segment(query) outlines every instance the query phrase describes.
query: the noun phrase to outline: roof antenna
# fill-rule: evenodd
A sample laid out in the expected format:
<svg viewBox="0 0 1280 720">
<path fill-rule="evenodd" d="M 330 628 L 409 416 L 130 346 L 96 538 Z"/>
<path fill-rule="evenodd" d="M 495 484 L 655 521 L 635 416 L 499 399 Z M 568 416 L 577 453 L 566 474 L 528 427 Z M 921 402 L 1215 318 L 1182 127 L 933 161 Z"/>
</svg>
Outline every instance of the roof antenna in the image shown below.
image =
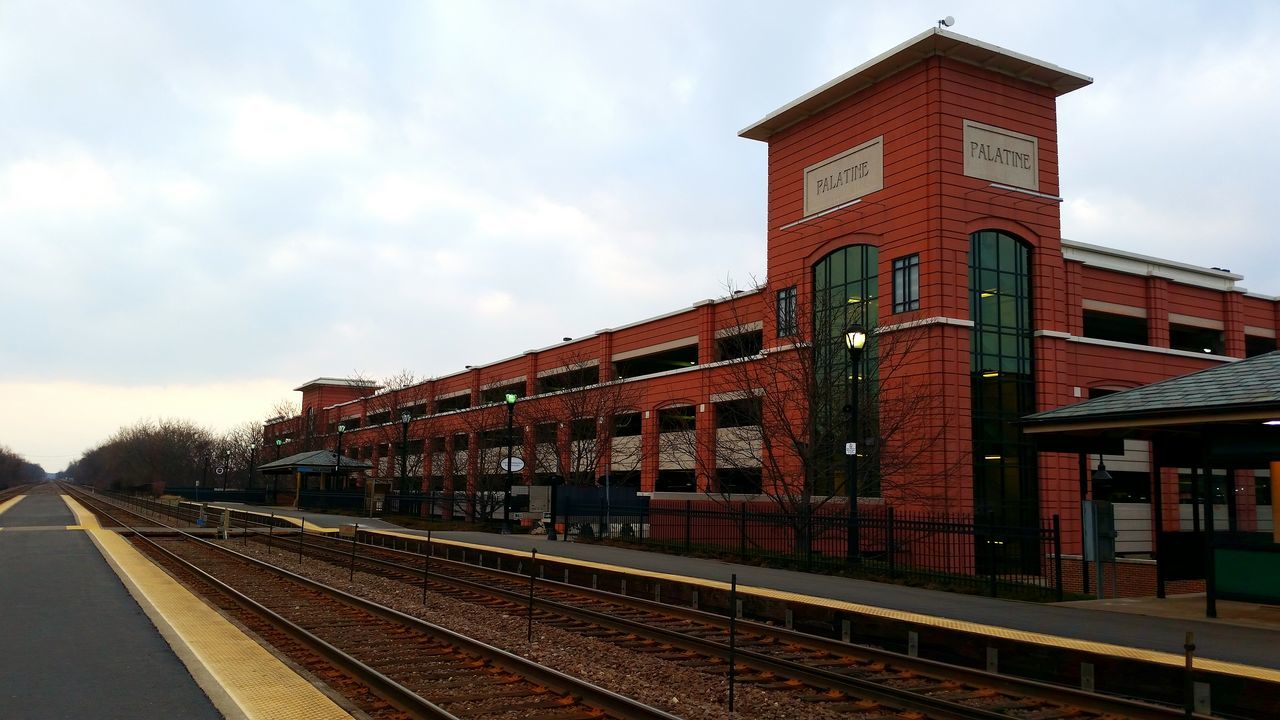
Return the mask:
<svg viewBox="0 0 1280 720">
<path fill-rule="evenodd" d="M 955 18 L 949 15 L 937 21 L 938 27 L 940 29 L 944 29 L 953 26 L 955 23 Z"/>
</svg>

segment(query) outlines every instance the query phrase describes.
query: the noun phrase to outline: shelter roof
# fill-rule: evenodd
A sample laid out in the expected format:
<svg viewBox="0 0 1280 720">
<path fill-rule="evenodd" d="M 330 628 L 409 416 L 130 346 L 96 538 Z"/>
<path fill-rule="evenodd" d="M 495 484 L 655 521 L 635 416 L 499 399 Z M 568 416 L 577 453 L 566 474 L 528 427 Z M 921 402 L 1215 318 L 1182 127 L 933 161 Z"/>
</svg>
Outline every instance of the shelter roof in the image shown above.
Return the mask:
<svg viewBox="0 0 1280 720">
<path fill-rule="evenodd" d="M 259 466 L 257 470 L 265 472 L 274 471 L 280 472 L 293 471 L 301 467 L 333 468 L 337 463 L 340 471 L 347 472 L 373 468 L 370 463 L 345 456 L 341 456 L 340 463 L 335 452 L 328 450 L 318 450 L 294 454 Z"/>
<path fill-rule="evenodd" d="M 1220 422 L 1280 419 L 1280 350 L 1266 354 L 1112 394 L 1077 404 L 1030 415 L 1023 419 L 1028 433 L 1046 432 L 1072 427 L 1103 427 L 1201 424 L 1207 422 Z"/>
</svg>

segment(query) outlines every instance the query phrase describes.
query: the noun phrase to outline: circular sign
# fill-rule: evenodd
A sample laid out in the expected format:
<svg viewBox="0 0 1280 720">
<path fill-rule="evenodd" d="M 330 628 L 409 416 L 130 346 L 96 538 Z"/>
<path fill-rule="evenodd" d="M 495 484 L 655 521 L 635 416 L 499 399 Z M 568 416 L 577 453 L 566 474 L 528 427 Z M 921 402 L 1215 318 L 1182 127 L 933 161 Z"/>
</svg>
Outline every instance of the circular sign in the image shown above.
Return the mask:
<svg viewBox="0 0 1280 720">
<path fill-rule="evenodd" d="M 220 475 L 224 474 L 225 470 L 223 467 L 220 466 L 215 469 L 215 473 L 216 475 Z"/>
<path fill-rule="evenodd" d="M 522 459 L 518 457 L 514 457 L 510 458 L 503 458 L 500 462 L 500 467 L 504 470 L 508 470 L 512 472 L 520 472 L 524 467 L 524 463 Z"/>
</svg>

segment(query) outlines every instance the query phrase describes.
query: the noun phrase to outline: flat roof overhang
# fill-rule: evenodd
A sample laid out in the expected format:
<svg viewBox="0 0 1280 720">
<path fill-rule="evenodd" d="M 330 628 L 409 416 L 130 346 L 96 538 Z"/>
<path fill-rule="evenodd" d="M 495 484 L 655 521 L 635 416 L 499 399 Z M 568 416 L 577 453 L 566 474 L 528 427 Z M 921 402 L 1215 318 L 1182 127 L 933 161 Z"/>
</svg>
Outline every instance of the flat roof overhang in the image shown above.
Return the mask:
<svg viewBox="0 0 1280 720">
<path fill-rule="evenodd" d="M 934 56 L 943 56 L 1049 88 L 1057 97 L 1093 83 L 1092 78 L 1022 54 L 939 28 L 931 28 L 772 112 L 738 133 L 740 137 L 764 141 L 774 134 L 892 75 Z"/>
</svg>

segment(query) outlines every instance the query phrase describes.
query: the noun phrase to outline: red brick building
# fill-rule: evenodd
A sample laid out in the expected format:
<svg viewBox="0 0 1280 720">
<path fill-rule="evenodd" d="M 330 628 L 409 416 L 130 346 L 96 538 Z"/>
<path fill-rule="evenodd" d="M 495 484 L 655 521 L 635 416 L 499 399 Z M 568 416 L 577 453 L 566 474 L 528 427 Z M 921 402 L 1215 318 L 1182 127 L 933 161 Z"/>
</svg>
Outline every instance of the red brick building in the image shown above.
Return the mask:
<svg viewBox="0 0 1280 720">
<path fill-rule="evenodd" d="M 1091 84 L 1088 77 L 944 30 L 929 30 L 769 114 L 739 135 L 768 144 L 767 285 L 405 387 L 383 390 L 358 382 L 322 378 L 301 387 L 303 416 L 274 421 L 264 428 L 267 447 L 286 436 L 310 449 L 335 446 L 342 424 L 344 453 L 373 462 L 377 476 L 399 477 L 401 450 L 414 485 L 447 492 L 504 485 L 496 460 L 507 453 L 505 396 L 518 395 L 513 417 L 515 454 L 526 459 L 518 481 L 536 484 L 552 473 L 590 480 L 604 475 L 662 497 L 786 495 L 794 478 L 807 479 L 806 490 L 822 497 L 847 495 L 845 441 L 858 442 L 858 494 L 872 502 L 988 513 L 1014 523 L 1060 514 L 1068 553 L 1079 547 L 1078 458 L 1036 451 L 1015 425 L 1026 414 L 1276 349 L 1280 300 L 1239 288 L 1240 275 L 1061 238 L 1056 98 Z M 1115 480 L 1095 493 L 1142 508 L 1146 503 L 1146 449 L 1136 444 L 1106 460 Z M 1224 517 L 1248 530 L 1256 524 L 1254 472 L 1223 479 Z M 854 376 L 842 336 L 856 322 L 872 334 L 858 367 L 858 429 L 850 432 L 845 391 Z M 1149 551 L 1150 513 L 1122 511 L 1120 552 Z M 1171 477 L 1161 506 L 1169 528 L 1179 524 L 1178 483 Z"/>
</svg>

